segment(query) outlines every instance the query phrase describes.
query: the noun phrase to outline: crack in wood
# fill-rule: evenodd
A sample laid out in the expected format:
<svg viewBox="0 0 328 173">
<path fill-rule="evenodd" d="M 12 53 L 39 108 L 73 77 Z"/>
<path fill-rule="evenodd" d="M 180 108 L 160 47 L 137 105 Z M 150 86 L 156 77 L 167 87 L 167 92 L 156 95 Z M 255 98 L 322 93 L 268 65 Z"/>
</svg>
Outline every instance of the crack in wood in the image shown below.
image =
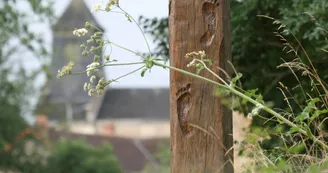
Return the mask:
<svg viewBox="0 0 328 173">
<path fill-rule="evenodd" d="M 219 6 L 219 0 L 209 0 L 207 1 L 213 4 L 217 7 Z"/>
<path fill-rule="evenodd" d="M 205 47 L 206 47 L 210 46 L 215 36 L 215 34 L 217 26 L 217 8 L 219 5 L 219 4 L 218 0 L 209 0 L 202 5 L 202 13 L 205 23 L 207 26 L 206 31 L 202 36 L 200 40 L 201 45 Z"/>
<path fill-rule="evenodd" d="M 176 94 L 177 98 L 177 112 L 180 128 L 184 136 L 190 137 L 193 133 L 192 134 L 193 130 L 192 127 L 189 123 L 188 116 L 190 110 L 192 106 L 191 99 L 191 84 L 189 83 L 185 86 L 180 88 Z"/>
<path fill-rule="evenodd" d="M 169 0 L 169 16 L 171 13 L 171 1 L 173 0 Z"/>
</svg>

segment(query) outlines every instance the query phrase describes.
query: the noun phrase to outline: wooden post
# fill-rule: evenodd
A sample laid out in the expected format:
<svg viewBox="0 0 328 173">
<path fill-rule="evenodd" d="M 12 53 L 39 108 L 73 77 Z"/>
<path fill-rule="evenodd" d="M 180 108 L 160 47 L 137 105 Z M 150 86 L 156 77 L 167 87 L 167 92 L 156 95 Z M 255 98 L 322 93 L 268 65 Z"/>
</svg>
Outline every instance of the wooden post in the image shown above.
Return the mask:
<svg viewBox="0 0 328 173">
<path fill-rule="evenodd" d="M 232 127 L 232 114 L 230 110 L 220 104 L 220 99 L 215 96 L 215 86 L 205 82 L 171 70 L 170 79 L 171 86 L 170 97 L 171 135 L 171 173 L 233 173 L 233 150 L 230 148 L 233 146 Z M 170 11 L 169 23 L 170 31 L 170 60 L 171 66 L 187 70 L 191 70 L 186 67 L 190 60 L 184 58 L 185 54 L 190 52 L 204 50 L 209 58 L 215 59 L 211 69 L 224 78 L 218 67 L 225 69 L 230 74 L 228 62 L 231 58 L 230 27 L 229 0 L 171 0 L 169 5 Z M 207 72 L 202 72 L 201 75 L 215 79 L 214 77 Z M 192 126 L 197 125 L 199 128 Z"/>
</svg>

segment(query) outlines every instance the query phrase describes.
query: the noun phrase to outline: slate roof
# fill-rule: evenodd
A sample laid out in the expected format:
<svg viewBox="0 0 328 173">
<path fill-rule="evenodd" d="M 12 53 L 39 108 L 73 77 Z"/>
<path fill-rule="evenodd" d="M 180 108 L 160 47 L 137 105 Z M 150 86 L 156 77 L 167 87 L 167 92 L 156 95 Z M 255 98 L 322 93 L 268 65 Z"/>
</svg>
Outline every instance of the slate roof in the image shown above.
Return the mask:
<svg viewBox="0 0 328 173">
<path fill-rule="evenodd" d="M 169 120 L 169 88 L 151 89 L 125 88 L 120 89 L 111 88 L 106 91 L 103 100 L 98 113 L 97 119 L 114 119 L 137 118 L 147 120 Z"/>
<path fill-rule="evenodd" d="M 61 138 L 65 138 L 71 140 L 83 139 L 89 144 L 95 146 L 99 146 L 105 143 L 109 143 L 113 146 L 113 150 L 125 173 L 138 172 L 142 171 L 148 161 L 145 156 L 141 152 L 134 143 L 134 139 L 125 138 L 121 137 L 109 137 L 93 135 L 83 135 L 74 133 L 57 131 L 50 129 L 48 134 L 51 141 L 55 142 L 60 140 Z M 159 150 L 159 149 L 163 144 L 168 143 L 169 139 L 167 138 L 157 138 L 159 139 L 154 139 L 140 140 L 140 142 L 147 151 L 154 156 Z"/>
<path fill-rule="evenodd" d="M 94 18 L 90 11 L 90 8 L 85 4 L 84 0 L 72 0 L 70 4 L 54 26 L 53 25 L 53 30 L 67 30 L 71 31 L 75 28 L 83 27 L 85 22 L 87 21 L 94 24 L 96 26 L 102 30 L 100 26 Z"/>
</svg>

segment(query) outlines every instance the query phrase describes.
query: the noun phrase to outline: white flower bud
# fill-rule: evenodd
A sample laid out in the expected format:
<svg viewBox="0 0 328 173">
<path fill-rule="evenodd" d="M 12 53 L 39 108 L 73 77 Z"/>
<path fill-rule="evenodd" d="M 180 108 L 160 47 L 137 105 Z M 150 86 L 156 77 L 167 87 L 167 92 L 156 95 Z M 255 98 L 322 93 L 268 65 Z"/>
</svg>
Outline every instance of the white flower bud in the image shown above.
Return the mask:
<svg viewBox="0 0 328 173">
<path fill-rule="evenodd" d="M 90 79 L 90 82 L 93 83 L 95 81 L 96 77 L 94 74 Z"/>
<path fill-rule="evenodd" d="M 87 32 L 88 34 L 88 30 L 84 28 L 79 28 L 81 29 L 76 29 L 73 31 L 73 35 L 79 36 L 77 37 L 84 36 Z"/>
<path fill-rule="evenodd" d="M 100 11 L 102 6 L 102 2 L 97 2 L 99 3 L 94 4 L 91 9 L 91 12 L 96 12 Z"/>
<path fill-rule="evenodd" d="M 84 88 L 83 86 L 85 92 L 86 91 L 88 90 L 88 83 L 84 83 Z"/>
</svg>

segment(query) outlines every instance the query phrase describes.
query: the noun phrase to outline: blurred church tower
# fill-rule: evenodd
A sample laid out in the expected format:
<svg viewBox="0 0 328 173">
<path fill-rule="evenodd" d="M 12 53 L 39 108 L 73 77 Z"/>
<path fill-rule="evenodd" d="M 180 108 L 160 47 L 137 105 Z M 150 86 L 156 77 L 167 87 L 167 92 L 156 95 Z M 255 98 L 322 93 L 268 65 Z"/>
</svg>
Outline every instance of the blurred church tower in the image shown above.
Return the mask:
<svg viewBox="0 0 328 173">
<path fill-rule="evenodd" d="M 101 102 L 99 98 L 89 97 L 86 91 L 83 90 L 83 84 L 89 80 L 86 74 L 70 76 L 65 76 L 60 79 L 56 78 L 57 71 L 65 65 L 71 60 L 75 62 L 74 72 L 80 72 L 85 71 L 86 66 L 93 61 L 93 55 L 83 56 L 81 54 L 83 50 L 79 47 L 95 31 L 90 31 L 86 36 L 82 37 L 74 36 L 72 33 L 74 29 L 84 27 L 86 21 L 100 28 L 100 27 L 92 15 L 89 8 L 88 8 L 83 0 L 72 0 L 67 9 L 52 28 L 53 34 L 53 55 L 50 67 L 51 77 L 46 84 L 47 91 L 43 91 L 36 113 L 46 115 L 50 120 L 54 120 L 60 122 L 66 121 L 68 125 L 74 120 L 84 120 L 86 119 L 90 121 L 94 120 L 98 109 L 97 105 Z M 101 70 L 100 73 L 104 73 Z"/>
</svg>

